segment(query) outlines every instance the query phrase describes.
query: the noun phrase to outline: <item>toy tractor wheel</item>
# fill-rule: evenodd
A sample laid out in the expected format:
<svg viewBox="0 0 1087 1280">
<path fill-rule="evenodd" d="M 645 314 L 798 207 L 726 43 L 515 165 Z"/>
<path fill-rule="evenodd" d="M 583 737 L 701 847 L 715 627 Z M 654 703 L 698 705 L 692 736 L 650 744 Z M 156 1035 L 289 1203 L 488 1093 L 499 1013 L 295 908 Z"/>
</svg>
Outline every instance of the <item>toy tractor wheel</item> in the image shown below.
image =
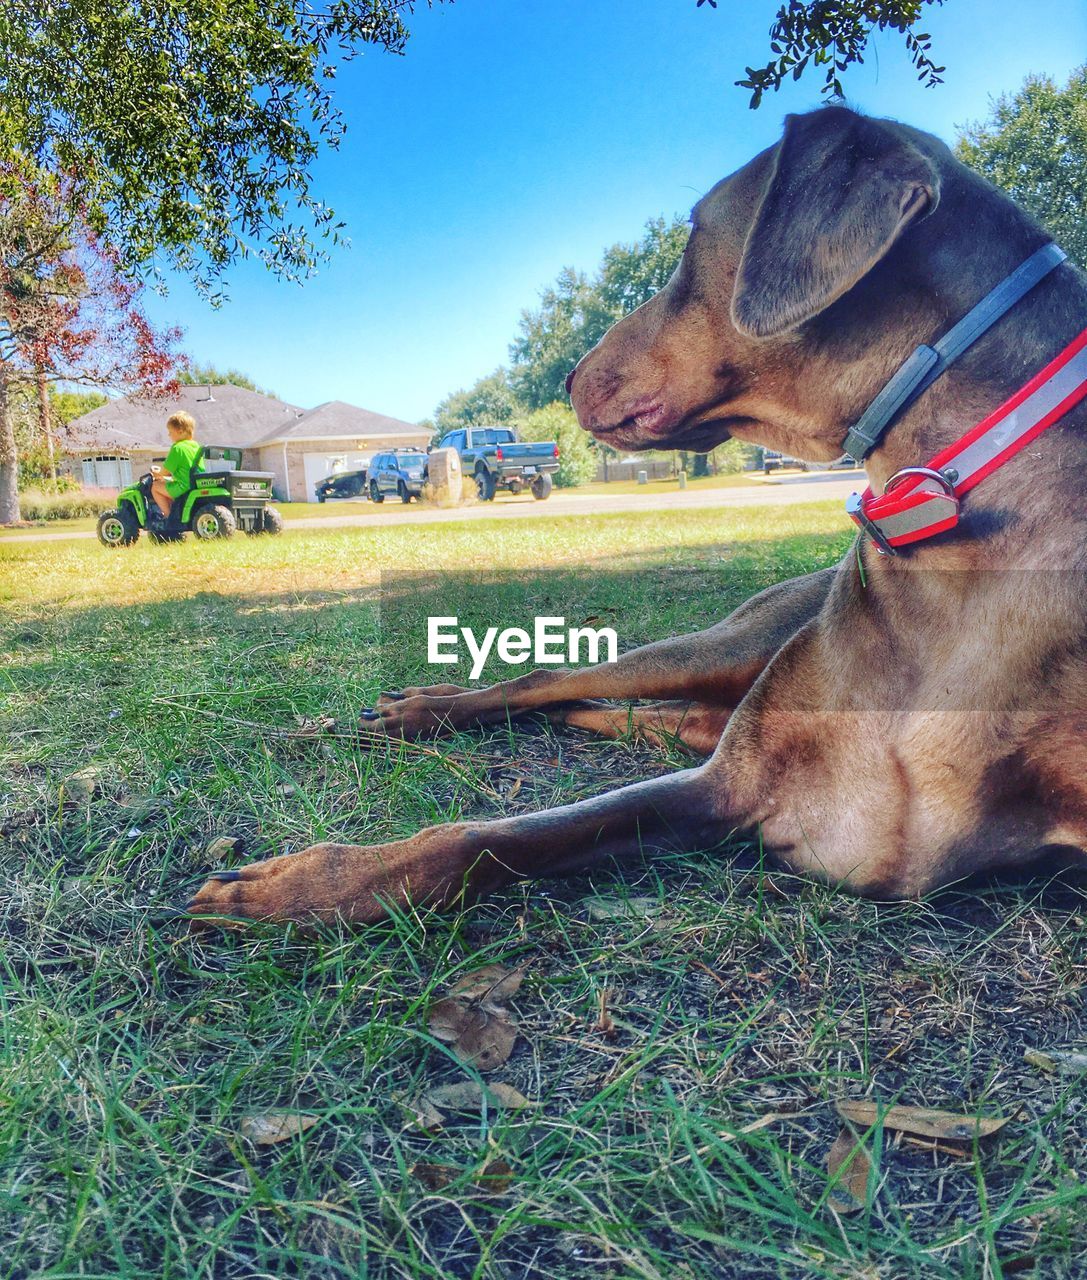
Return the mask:
<svg viewBox="0 0 1087 1280">
<path fill-rule="evenodd" d="M 534 499 L 541 501 L 546 500 L 552 491 L 553 485 L 552 475 L 545 473 L 537 476 L 533 481 L 531 485 L 531 491 Z"/>
<path fill-rule="evenodd" d="M 205 541 L 231 537 L 236 531 L 236 523 L 232 512 L 227 507 L 217 504 L 202 506 L 192 519 L 192 529 L 198 539 Z"/>
<path fill-rule="evenodd" d="M 275 535 L 281 533 L 284 528 L 284 520 L 277 508 L 270 506 L 264 508 L 262 526 L 262 532 Z"/>
<path fill-rule="evenodd" d="M 138 539 L 140 530 L 138 522 L 133 512 L 126 505 L 117 509 L 106 511 L 99 518 L 97 525 L 97 537 L 104 547 L 113 549 L 134 544 Z"/>
<path fill-rule="evenodd" d="M 497 484 L 493 475 L 482 467 L 475 472 L 475 481 L 479 500 L 487 502 L 494 500 L 497 488 Z"/>
</svg>

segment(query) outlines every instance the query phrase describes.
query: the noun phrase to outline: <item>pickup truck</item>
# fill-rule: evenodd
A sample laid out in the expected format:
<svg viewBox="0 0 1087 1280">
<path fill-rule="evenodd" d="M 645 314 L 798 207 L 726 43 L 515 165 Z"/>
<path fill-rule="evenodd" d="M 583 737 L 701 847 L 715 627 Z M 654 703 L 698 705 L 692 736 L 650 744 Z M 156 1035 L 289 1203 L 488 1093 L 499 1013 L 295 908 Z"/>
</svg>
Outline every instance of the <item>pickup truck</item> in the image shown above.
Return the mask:
<svg viewBox="0 0 1087 1280">
<path fill-rule="evenodd" d="M 519 442 L 513 429 L 500 427 L 480 427 L 454 430 L 441 438 L 437 447 L 455 449 L 460 456 L 462 475 L 473 478 L 481 501 L 491 501 L 500 487 L 516 494 L 528 487 L 535 499 L 543 501 L 550 495 L 553 483 L 552 477 L 559 467 L 559 449 L 555 442 Z"/>
</svg>

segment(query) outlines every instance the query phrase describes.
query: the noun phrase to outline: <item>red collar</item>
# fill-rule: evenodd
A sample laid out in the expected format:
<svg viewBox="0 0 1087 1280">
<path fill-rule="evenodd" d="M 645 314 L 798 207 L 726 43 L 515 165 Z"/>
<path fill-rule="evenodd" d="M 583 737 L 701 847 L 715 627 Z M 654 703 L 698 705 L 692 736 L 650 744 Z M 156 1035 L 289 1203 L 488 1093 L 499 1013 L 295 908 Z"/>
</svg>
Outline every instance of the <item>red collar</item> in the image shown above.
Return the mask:
<svg viewBox="0 0 1087 1280">
<path fill-rule="evenodd" d="M 887 481 L 882 496 L 876 497 L 869 486 L 862 495 L 853 494 L 846 504 L 847 512 L 864 533 L 869 535 L 881 554 L 895 555 L 897 548 L 948 531 L 958 524 L 961 496 L 1019 452 L 1087 395 L 1087 330 L 1083 331 L 1054 359 L 1003 404 L 954 443 L 937 453 L 923 466 L 902 468 Z"/>
</svg>

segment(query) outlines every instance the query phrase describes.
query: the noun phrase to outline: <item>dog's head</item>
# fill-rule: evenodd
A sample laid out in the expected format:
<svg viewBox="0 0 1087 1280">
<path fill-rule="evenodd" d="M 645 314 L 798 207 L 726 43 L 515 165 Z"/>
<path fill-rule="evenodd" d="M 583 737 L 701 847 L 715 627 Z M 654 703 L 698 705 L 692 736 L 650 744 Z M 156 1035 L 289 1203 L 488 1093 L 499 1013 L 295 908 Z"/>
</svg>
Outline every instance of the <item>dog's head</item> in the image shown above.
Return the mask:
<svg viewBox="0 0 1087 1280">
<path fill-rule="evenodd" d="M 731 435 L 813 459 L 836 458 L 848 426 L 886 375 L 943 315 L 921 283 L 927 251 L 919 231 L 940 202 L 942 174 L 959 167 L 939 140 L 892 122 L 869 119 L 845 108 L 832 107 L 787 119 L 782 141 L 721 182 L 695 206 L 684 257 L 665 289 L 613 327 L 572 373 L 567 385 L 582 425 L 599 439 L 620 448 L 686 448 L 704 451 Z M 882 341 L 887 359 L 873 359 L 871 349 Z"/>
</svg>

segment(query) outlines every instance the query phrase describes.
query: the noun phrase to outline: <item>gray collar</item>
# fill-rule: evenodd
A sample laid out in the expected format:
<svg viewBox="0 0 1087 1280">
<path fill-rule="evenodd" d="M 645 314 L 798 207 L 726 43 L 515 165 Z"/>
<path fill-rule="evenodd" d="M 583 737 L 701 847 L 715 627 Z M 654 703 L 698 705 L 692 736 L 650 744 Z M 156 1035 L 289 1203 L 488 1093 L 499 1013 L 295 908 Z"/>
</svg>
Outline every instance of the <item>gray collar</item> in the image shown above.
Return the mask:
<svg viewBox="0 0 1087 1280">
<path fill-rule="evenodd" d="M 888 381 L 845 437 L 842 450 L 860 464 L 877 444 L 895 416 L 915 400 L 964 352 L 1038 283 L 1066 258 L 1066 254 L 1051 241 L 1034 253 L 995 287 L 949 331 L 932 345 L 920 345 Z"/>
</svg>

